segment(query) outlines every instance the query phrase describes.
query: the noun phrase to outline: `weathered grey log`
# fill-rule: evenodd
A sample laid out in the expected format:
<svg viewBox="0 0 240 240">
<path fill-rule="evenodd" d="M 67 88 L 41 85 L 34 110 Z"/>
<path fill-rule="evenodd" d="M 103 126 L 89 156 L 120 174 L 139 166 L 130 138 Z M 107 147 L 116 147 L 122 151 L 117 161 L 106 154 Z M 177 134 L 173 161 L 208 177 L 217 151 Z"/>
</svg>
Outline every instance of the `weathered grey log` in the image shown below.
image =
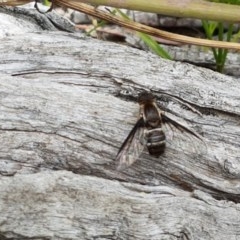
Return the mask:
<svg viewBox="0 0 240 240">
<path fill-rule="evenodd" d="M 34 9 L 21 7 L 0 7 L 0 18 L 1 22 L 0 27 L 0 38 L 6 35 L 23 33 L 24 32 L 31 32 L 43 30 L 53 31 L 60 30 L 70 32 L 74 32 L 74 27 L 72 23 L 68 20 L 66 18 L 62 18 L 58 15 L 52 12 L 49 12 L 45 14 L 40 13 Z"/>
<path fill-rule="evenodd" d="M 185 64 L 162 60 L 151 54 L 116 44 L 91 39 L 75 33 L 53 32 L 40 32 L 6 36 L 1 39 L 0 58 L 0 164 L 0 210 L 0 239 L 196 239 L 238 239 L 240 235 L 239 231 L 240 169 L 239 157 L 240 153 L 240 83 L 235 79 L 204 69 Z M 179 147 L 175 147 L 175 136 L 172 142 L 168 142 L 166 153 L 157 159 L 149 156 L 146 151 L 134 165 L 122 172 L 117 172 L 115 166 L 115 157 L 121 144 L 138 118 L 139 107 L 133 96 L 143 89 L 150 89 L 156 96 L 163 107 L 172 112 L 178 120 L 203 135 L 206 145 L 201 145 L 196 149 L 193 138 Z M 203 116 L 198 115 L 175 98 L 191 104 L 199 110 Z M 182 132 L 176 132 L 176 137 L 181 136 Z"/>
<path fill-rule="evenodd" d="M 137 239 L 141 240 L 150 239 L 192 239 L 196 240 L 209 239 L 239 239 L 239 205 L 231 202 L 215 200 L 199 190 L 192 193 L 165 186 L 145 186 L 129 183 L 122 183 L 92 176 L 77 175 L 66 171 L 52 171 L 26 175 L 18 175 L 12 178 L 1 177 L 0 190 L 1 196 L 0 201 L 1 207 L 0 226 L 2 239 L 103 239 Z"/>
</svg>

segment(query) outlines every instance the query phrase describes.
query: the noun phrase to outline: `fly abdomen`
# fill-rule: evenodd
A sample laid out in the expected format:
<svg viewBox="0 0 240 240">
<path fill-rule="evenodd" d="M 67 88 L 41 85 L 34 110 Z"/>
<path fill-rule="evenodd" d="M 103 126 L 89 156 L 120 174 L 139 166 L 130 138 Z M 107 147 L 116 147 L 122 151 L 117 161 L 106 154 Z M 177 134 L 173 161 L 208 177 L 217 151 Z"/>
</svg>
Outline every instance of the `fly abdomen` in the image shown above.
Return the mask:
<svg viewBox="0 0 240 240">
<path fill-rule="evenodd" d="M 145 135 L 146 141 L 146 145 L 150 154 L 155 156 L 157 157 L 161 155 L 164 152 L 166 144 L 166 137 L 162 129 L 163 128 L 154 128 L 156 129 L 146 130 Z"/>
</svg>

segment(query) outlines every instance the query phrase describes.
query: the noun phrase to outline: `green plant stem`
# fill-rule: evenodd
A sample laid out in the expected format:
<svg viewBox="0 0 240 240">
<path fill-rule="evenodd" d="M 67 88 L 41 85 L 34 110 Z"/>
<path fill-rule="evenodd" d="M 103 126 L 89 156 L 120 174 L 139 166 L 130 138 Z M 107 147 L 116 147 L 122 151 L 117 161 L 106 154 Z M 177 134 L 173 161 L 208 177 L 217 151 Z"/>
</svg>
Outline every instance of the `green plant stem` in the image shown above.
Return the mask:
<svg viewBox="0 0 240 240">
<path fill-rule="evenodd" d="M 217 71 L 222 72 L 223 68 L 223 50 L 221 49 L 217 49 L 218 54 L 217 55 L 216 63 L 217 67 Z M 224 29 L 223 24 L 224 23 L 220 22 L 218 24 L 218 40 L 222 41 L 223 39 L 223 33 Z"/>
<path fill-rule="evenodd" d="M 145 43 L 154 53 L 163 58 L 171 60 L 172 58 L 156 41 L 150 36 L 146 34 L 141 32 L 137 32 L 137 34 Z M 116 8 L 115 11 L 115 12 L 119 13 L 122 17 L 130 21 L 132 21 L 127 15 L 120 10 Z"/>
<path fill-rule="evenodd" d="M 211 2 L 200 0 L 183 0 L 179 1 L 173 0 L 153 0 L 149 1 L 143 0 L 128 0 L 124 1 L 114 0 L 75 0 L 75 2 L 80 2 L 89 4 L 97 6 L 100 5 L 109 6 L 117 8 L 123 8 L 141 11 L 156 13 L 172 16 L 181 17 L 186 17 L 211 20 L 218 21 L 239 22 L 240 16 L 240 6 L 233 5 L 220 3 Z"/>
<path fill-rule="evenodd" d="M 210 22 L 206 20 L 202 20 L 203 27 L 205 32 L 208 39 L 212 40 L 212 38 L 215 28 L 216 30 L 217 25 L 218 24 L 214 22 Z M 215 62 L 217 59 L 218 54 L 216 48 L 212 48 L 212 53 L 213 51 Z"/>
</svg>

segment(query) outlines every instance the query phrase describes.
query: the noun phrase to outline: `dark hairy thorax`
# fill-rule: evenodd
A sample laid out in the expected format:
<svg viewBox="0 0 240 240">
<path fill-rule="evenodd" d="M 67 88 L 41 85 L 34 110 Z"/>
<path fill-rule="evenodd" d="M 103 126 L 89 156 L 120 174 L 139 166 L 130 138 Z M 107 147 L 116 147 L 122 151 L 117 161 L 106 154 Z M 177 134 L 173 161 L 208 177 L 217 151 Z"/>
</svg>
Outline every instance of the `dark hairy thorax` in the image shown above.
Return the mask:
<svg viewBox="0 0 240 240">
<path fill-rule="evenodd" d="M 161 127 L 161 117 L 158 110 L 154 104 L 152 103 L 154 102 L 148 102 L 144 104 L 143 112 L 144 116 L 145 126 L 150 129 L 157 128 L 157 127 Z"/>
</svg>

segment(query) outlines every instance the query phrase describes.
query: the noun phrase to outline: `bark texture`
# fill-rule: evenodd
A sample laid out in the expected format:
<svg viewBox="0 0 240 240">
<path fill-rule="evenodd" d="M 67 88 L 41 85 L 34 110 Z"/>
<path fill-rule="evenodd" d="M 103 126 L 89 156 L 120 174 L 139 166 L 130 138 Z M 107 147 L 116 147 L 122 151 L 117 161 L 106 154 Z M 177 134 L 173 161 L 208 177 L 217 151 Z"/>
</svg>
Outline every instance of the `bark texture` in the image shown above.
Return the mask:
<svg viewBox="0 0 240 240">
<path fill-rule="evenodd" d="M 25 31 L 16 35 L 5 36 L 1 38 L 0 57 L 0 181 L 0 239 L 192 239 L 222 239 L 235 240 L 240 238 L 240 162 L 240 81 L 208 70 L 177 62 L 166 61 L 148 53 L 117 44 L 91 39 L 77 33 L 55 32 L 37 32 Z M 186 138 L 186 142 L 176 140 L 185 134 L 177 131 L 167 145 L 166 152 L 157 159 L 149 156 L 146 150 L 134 165 L 122 172 L 116 171 L 115 157 L 121 144 L 137 120 L 139 109 L 135 96 L 144 89 L 150 89 L 156 96 L 160 105 L 179 121 L 203 136 L 204 144 L 191 137 Z M 202 113 L 202 116 L 191 110 L 184 102 L 193 106 Z"/>
</svg>

